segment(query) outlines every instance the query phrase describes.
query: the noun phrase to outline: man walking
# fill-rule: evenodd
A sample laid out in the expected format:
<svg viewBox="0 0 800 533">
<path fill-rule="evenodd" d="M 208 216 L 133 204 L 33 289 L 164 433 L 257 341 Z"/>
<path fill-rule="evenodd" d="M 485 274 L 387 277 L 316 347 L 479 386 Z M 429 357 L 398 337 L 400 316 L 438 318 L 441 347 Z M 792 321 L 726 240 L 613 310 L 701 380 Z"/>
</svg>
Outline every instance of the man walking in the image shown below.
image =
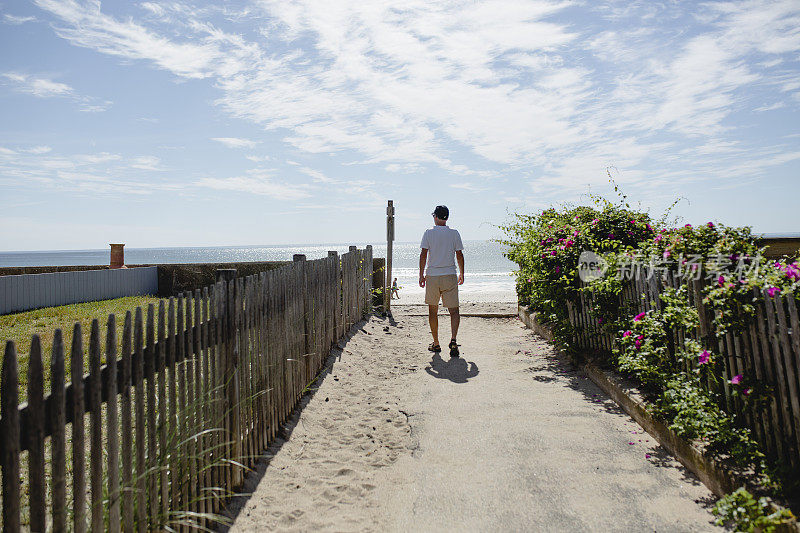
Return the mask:
<svg viewBox="0 0 800 533">
<path fill-rule="evenodd" d="M 460 321 L 458 291 L 458 285 L 464 284 L 464 267 L 463 246 L 459 232 L 446 226 L 446 222 L 449 217 L 449 209 L 445 206 L 441 205 L 436 207 L 433 213 L 434 227 L 426 230 L 422 238 L 419 265 L 419 286 L 425 288 L 425 301 L 429 308 L 429 320 L 433 341 L 427 349 L 433 352 L 441 352 L 438 334 L 438 307 L 440 299 L 450 312 L 452 337 L 449 346 L 451 357 L 458 357 L 459 351 L 456 339 Z M 458 271 L 456 270 L 455 259 L 458 263 Z"/>
</svg>

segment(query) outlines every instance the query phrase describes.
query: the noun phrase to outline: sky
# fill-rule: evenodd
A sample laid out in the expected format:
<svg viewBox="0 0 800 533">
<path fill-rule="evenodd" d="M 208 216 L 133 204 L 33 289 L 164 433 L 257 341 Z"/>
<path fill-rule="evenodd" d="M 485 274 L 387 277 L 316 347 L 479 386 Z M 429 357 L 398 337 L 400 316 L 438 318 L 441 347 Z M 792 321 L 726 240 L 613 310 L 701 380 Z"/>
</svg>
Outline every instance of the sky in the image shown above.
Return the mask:
<svg viewBox="0 0 800 533">
<path fill-rule="evenodd" d="M 502 236 L 499 227 L 517 213 L 532 213 L 553 205 L 589 203 L 598 194 L 614 200 L 611 176 L 634 205 L 658 217 L 677 201 L 670 214 L 692 224 L 709 221 L 752 226 L 756 232 L 800 232 L 800 1 L 705 1 L 423 1 L 259 0 L 226 2 L 46 0 L 0 0 L 0 250 L 99 249 L 114 241 L 137 247 L 373 242 L 385 240 L 385 201 L 395 201 L 397 241 L 415 241 L 432 222 L 432 207 L 444 203 L 465 240 Z"/>
</svg>

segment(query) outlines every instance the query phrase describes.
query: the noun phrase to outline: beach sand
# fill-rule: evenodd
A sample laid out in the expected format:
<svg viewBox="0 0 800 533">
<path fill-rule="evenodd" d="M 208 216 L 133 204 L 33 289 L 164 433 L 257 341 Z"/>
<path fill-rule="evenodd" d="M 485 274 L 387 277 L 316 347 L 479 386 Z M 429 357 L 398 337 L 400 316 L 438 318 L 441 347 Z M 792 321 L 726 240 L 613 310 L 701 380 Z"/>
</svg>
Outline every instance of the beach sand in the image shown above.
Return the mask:
<svg viewBox="0 0 800 533">
<path fill-rule="evenodd" d="M 471 292 L 461 291 L 459 295 L 459 304 L 462 306 L 474 303 L 511 303 L 516 304 L 517 298 L 515 292 L 511 291 Z M 400 299 L 393 299 L 391 304 L 401 306 L 411 304 L 424 304 L 424 293 L 422 289 L 417 290 L 400 290 Z"/>
<path fill-rule="evenodd" d="M 314 394 L 305 397 L 244 488 L 251 495 L 240 497 L 231 507 L 235 531 L 484 531 L 707 531 L 715 529 L 709 509 L 713 496 L 598 388 L 516 318 L 484 318 L 465 316 L 461 324 L 462 357 L 434 356 L 425 349 L 430 340 L 424 305 L 394 306 L 394 318 L 373 317 L 354 328 L 354 334 L 334 352 Z M 482 310 L 502 314 L 514 307 L 507 303 L 471 302 Z M 439 319 L 443 344 L 449 337 L 449 320 Z"/>
</svg>

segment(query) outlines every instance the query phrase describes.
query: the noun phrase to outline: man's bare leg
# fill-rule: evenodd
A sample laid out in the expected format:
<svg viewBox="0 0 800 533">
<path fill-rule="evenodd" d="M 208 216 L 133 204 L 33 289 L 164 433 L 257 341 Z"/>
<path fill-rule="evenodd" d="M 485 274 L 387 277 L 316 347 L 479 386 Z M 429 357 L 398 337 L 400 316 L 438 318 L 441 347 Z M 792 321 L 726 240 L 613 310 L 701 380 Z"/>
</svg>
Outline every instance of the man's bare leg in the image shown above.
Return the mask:
<svg viewBox="0 0 800 533">
<path fill-rule="evenodd" d="M 431 332 L 433 337 L 433 341 L 435 345 L 440 345 L 438 337 L 438 304 L 436 305 L 429 305 L 429 320 Z"/>
<path fill-rule="evenodd" d="M 458 330 L 460 323 L 460 315 L 458 307 L 448 309 L 450 314 L 451 322 L 452 339 L 455 340 L 457 337 Z"/>
</svg>

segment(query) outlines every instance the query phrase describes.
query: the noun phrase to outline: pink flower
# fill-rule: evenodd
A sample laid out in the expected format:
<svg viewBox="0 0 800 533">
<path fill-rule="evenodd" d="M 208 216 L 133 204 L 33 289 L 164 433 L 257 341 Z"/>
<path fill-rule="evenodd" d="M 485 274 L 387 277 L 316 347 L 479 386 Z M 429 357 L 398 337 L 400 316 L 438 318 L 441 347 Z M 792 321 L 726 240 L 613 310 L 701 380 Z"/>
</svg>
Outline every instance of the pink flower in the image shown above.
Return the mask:
<svg viewBox="0 0 800 533">
<path fill-rule="evenodd" d="M 724 286 L 725 283 L 725 279 L 723 275 L 720 275 L 718 278 L 717 282 L 720 287 Z"/>
<path fill-rule="evenodd" d="M 777 287 L 774 287 L 774 286 L 767 289 L 767 294 L 772 298 L 774 298 L 780 291 L 781 290 Z"/>
<path fill-rule="evenodd" d="M 600 221 L 598 220 L 600 219 L 596 218 L 592 220 L 592 224 L 595 225 Z"/>
<path fill-rule="evenodd" d="M 555 270 L 557 274 L 560 274 L 561 271 L 560 266 L 556 266 L 556 269 Z"/>
<path fill-rule="evenodd" d="M 710 362 L 710 353 L 708 350 L 704 350 L 699 356 L 698 359 L 698 363 L 701 365 L 706 364 Z"/>
<path fill-rule="evenodd" d="M 567 248 L 568 248 L 574 244 L 574 241 L 571 239 L 570 239 L 566 241 L 565 246 Z"/>
<path fill-rule="evenodd" d="M 637 338 L 635 341 L 635 345 L 636 349 L 639 349 L 641 346 L 641 340 Z"/>
<path fill-rule="evenodd" d="M 643 312 L 636 315 L 633 320 L 636 322 L 640 321 L 641 319 L 645 317 L 646 313 L 647 312 Z"/>
<path fill-rule="evenodd" d="M 558 253 L 554 250 L 551 251 L 551 256 L 554 256 Z"/>
<path fill-rule="evenodd" d="M 603 319 L 602 318 L 598 318 L 597 321 L 598 324 L 602 324 L 603 323 Z"/>
<path fill-rule="evenodd" d="M 712 222 L 708 222 L 707 225 L 709 228 L 713 229 L 715 227 L 713 223 Z"/>
<path fill-rule="evenodd" d="M 648 223 L 647 225 L 646 223 L 646 227 L 648 231 L 652 232 L 653 230 L 652 226 Z"/>
<path fill-rule="evenodd" d="M 685 228 L 692 228 L 692 225 L 691 224 L 687 224 L 686 223 Z"/>
<path fill-rule="evenodd" d="M 666 259 L 670 257 L 671 255 L 671 251 L 669 250 L 665 250 L 663 253 L 663 258 Z"/>
<path fill-rule="evenodd" d="M 737 385 L 741 383 L 743 378 L 743 376 L 742 374 L 738 374 L 731 379 L 730 382 L 733 385 Z"/>
<path fill-rule="evenodd" d="M 663 238 L 663 235 L 661 234 L 659 234 L 655 237 L 654 242 L 656 243 L 660 242 Z"/>
<path fill-rule="evenodd" d="M 743 390 L 743 395 L 748 396 L 749 396 L 752 391 L 752 389 L 751 388 L 747 388 Z"/>
<path fill-rule="evenodd" d="M 633 333 L 629 330 L 628 330 L 623 333 L 623 338 L 630 336 Z"/>
<path fill-rule="evenodd" d="M 613 233 L 609 233 L 608 236 L 609 239 L 613 239 L 614 238 L 614 234 Z"/>
<path fill-rule="evenodd" d="M 573 233 L 573 236 L 578 236 L 579 234 L 579 230 L 575 230 Z"/>
<path fill-rule="evenodd" d="M 651 458 L 651 454 L 647 453 L 645 455 L 646 460 L 647 459 Z"/>
</svg>

